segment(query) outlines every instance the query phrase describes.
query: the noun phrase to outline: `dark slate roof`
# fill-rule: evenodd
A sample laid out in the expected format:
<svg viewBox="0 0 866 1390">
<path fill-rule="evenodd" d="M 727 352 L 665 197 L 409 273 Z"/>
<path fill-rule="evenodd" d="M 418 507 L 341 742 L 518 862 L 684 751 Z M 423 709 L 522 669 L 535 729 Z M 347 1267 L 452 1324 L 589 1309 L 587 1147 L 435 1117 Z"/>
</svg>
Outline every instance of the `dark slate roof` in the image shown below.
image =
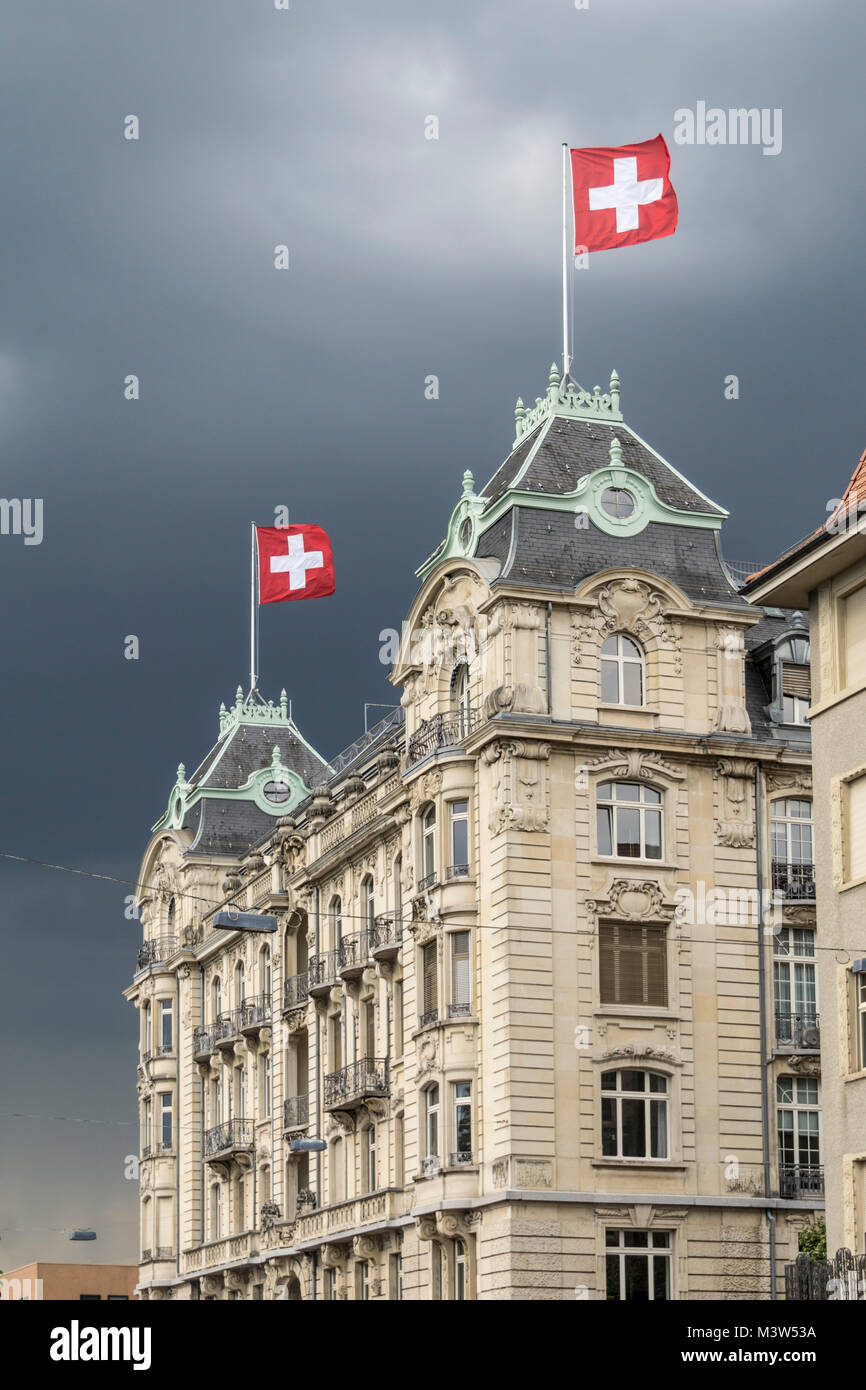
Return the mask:
<svg viewBox="0 0 866 1390">
<path fill-rule="evenodd" d="M 578 420 L 555 416 L 547 422 L 536 454 L 518 485 L 521 491 L 560 495 L 573 492 L 582 477 L 610 464 L 610 442 L 615 435 L 622 445 L 622 463 L 650 481 L 661 501 L 681 511 L 706 514 L 723 517 L 726 513 L 705 499 L 696 489 L 656 456 L 625 424 Z M 483 495 L 493 503 L 513 484 L 520 467 L 538 438 L 538 431 L 521 442 L 483 490 Z"/>
<path fill-rule="evenodd" d="M 218 742 L 190 778 L 192 787 L 236 788 L 245 785 L 251 774 L 269 765 L 275 747 L 279 747 L 283 763 L 300 776 L 309 788 L 327 775 L 327 764 L 283 724 L 261 725 L 240 723 Z"/>
<path fill-rule="evenodd" d="M 760 619 L 748 632 L 746 642 L 747 648 L 752 651 L 767 642 L 793 630 L 806 638 L 809 634 L 808 613 L 799 613 L 803 621 L 795 623 L 794 615 L 801 610 L 790 609 L 780 610 L 774 613 L 768 613 L 758 607 L 757 612 L 761 613 Z M 783 616 L 777 616 L 779 611 Z"/>
<path fill-rule="evenodd" d="M 259 809 L 253 802 L 218 798 L 204 798 L 189 813 L 185 828 L 194 832 L 194 839 L 187 851 L 186 855 L 209 854 L 242 858 L 257 844 L 265 840 L 273 833 L 275 817 Z"/>
<path fill-rule="evenodd" d="M 631 537 L 611 537 L 590 522 L 585 528 L 576 529 L 574 514 L 520 506 L 510 511 L 517 537 L 512 561 L 495 583 L 522 584 L 559 589 L 571 589 L 598 572 L 613 568 L 641 568 L 670 580 L 695 602 L 748 608 L 726 573 L 719 553 L 716 532 L 707 528 L 649 523 L 641 533 Z M 495 554 L 505 562 L 512 541 L 501 529 L 492 552 L 486 534 L 479 544 L 479 554 Z"/>
</svg>

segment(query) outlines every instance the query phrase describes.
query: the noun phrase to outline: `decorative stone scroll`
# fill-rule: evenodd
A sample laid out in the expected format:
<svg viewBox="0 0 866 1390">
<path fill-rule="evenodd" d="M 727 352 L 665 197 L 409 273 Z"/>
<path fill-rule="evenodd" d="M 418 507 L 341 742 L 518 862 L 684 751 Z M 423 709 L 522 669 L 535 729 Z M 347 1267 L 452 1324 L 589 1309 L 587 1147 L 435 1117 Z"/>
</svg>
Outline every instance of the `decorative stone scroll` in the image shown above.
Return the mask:
<svg viewBox="0 0 866 1390">
<path fill-rule="evenodd" d="M 643 645 L 656 645 L 669 649 L 673 656 L 675 674 L 680 675 L 682 671 L 682 627 L 665 613 L 670 601 L 663 593 L 637 578 L 614 579 L 595 591 L 594 606 L 572 616 L 572 660 L 575 665 L 582 664 L 587 646 L 596 660 L 598 649 L 605 638 L 619 631 L 630 632 Z"/>
<path fill-rule="evenodd" d="M 754 846 L 755 841 L 755 826 L 750 782 L 754 775 L 757 764 L 741 759 L 722 759 L 717 762 L 712 773 L 719 786 L 719 814 L 715 821 L 716 844 L 739 848 Z"/>
<path fill-rule="evenodd" d="M 546 831 L 549 824 L 549 804 L 546 767 L 552 746 L 547 743 L 512 740 L 500 740 L 484 748 L 481 760 L 489 766 L 497 765 L 493 778 L 492 805 L 488 822 L 491 832 L 496 834 L 510 828 L 531 832 Z"/>
</svg>

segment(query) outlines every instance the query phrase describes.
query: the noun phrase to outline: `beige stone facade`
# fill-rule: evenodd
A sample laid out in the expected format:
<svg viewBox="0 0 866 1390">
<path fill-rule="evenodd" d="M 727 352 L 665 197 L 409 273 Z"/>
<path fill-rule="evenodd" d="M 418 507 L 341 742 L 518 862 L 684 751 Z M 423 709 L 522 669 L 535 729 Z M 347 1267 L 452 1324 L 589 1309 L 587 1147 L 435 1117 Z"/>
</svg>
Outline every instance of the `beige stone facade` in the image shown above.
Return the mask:
<svg viewBox="0 0 866 1390">
<path fill-rule="evenodd" d="M 556 385 L 521 447 L 574 427 L 611 450 L 587 470 L 589 525 L 603 534 L 611 480 L 651 517 L 634 536 L 634 563 L 609 562 L 631 535 L 609 541 L 608 560 L 572 584 L 531 576 L 513 526 L 506 559 L 483 520 L 494 504 L 466 483 L 446 545 L 427 565 L 392 668 L 403 710 L 304 785 L 301 798 L 230 842 L 215 820 L 291 787 L 300 735 L 284 709 L 250 696 L 222 715 L 220 741 L 190 782 L 183 771 L 143 858 L 139 896 L 144 947 L 129 995 L 141 1018 L 142 1295 L 149 1298 L 438 1299 L 769 1298 L 772 1248 L 777 1277 L 822 1203 L 818 1150 L 779 1149 L 779 1130 L 809 1128 L 820 1068 L 817 1026 L 801 987 L 814 955 L 815 914 L 800 849 L 811 796 L 810 753 L 802 729 L 770 728 L 751 693 L 759 659 L 789 637 L 789 618 L 761 619 L 725 577 L 676 583 L 665 557 L 713 539 L 699 532 L 687 497 L 655 467 L 641 464 L 621 415 Z M 214 912 L 228 905 L 276 917 L 275 936 L 214 927 Z M 259 738 L 264 752 L 227 787 L 214 773 Z M 565 510 L 549 483 L 549 510 L 532 500 L 542 542 Z M 566 523 L 582 558 L 587 544 L 570 510 Z M 658 565 L 647 565 L 649 534 L 661 535 Z M 502 496 L 532 487 L 512 470 Z M 326 1150 L 300 1153 L 292 1142 L 318 1137 Z M 568 479 L 578 516 L 585 482 Z"/>
<path fill-rule="evenodd" d="M 860 527 L 866 480 L 862 460 L 843 501 L 823 529 L 749 585 L 755 601 L 796 603 L 809 608 L 812 639 L 812 704 L 809 712 L 814 754 L 815 835 L 818 912 L 825 949 L 820 953 L 819 986 L 822 995 L 823 1119 L 825 1152 L 828 1251 L 846 1248 L 859 1255 L 866 1251 L 866 815 L 866 604 L 866 540 Z"/>
</svg>

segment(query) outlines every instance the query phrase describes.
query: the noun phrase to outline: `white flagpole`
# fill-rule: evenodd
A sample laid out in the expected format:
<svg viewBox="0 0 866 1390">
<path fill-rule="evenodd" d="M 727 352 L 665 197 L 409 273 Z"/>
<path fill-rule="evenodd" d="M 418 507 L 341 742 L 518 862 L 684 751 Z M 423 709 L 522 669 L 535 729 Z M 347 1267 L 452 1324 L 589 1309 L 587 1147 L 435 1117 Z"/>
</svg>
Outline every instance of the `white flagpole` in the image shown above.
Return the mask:
<svg viewBox="0 0 866 1390">
<path fill-rule="evenodd" d="M 568 348 L 568 326 L 567 305 L 568 301 L 567 246 L 567 171 L 568 149 L 567 143 L 563 141 L 562 148 L 562 311 L 563 333 L 563 384 L 569 377 L 570 360 Z"/>
<path fill-rule="evenodd" d="M 255 524 L 254 521 L 251 525 L 251 583 L 250 606 L 250 696 L 255 691 L 257 678 L 256 664 L 256 603 L 255 599 L 256 583 L 256 539 Z"/>
</svg>

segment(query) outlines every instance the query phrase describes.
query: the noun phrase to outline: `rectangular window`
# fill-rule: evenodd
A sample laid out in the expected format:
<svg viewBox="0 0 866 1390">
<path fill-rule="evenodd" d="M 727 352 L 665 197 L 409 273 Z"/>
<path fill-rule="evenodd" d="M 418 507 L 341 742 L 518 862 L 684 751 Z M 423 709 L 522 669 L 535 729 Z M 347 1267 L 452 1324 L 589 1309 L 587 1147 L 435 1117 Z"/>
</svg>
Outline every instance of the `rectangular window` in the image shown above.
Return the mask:
<svg viewBox="0 0 866 1390">
<path fill-rule="evenodd" d="M 668 1084 L 666 1078 L 658 1074 L 629 1069 L 604 1073 L 601 1081 L 602 1095 L 601 1118 L 602 1150 L 603 1156 L 615 1158 L 642 1158 L 665 1159 L 669 1157 L 668 1132 Z"/>
<path fill-rule="evenodd" d="M 365 1132 L 367 1191 L 373 1193 L 377 1187 L 377 1158 L 376 1127 L 372 1125 Z"/>
<path fill-rule="evenodd" d="M 671 1300 L 671 1237 L 669 1232 L 626 1230 L 607 1230 L 606 1235 L 606 1295 L 608 1300 L 633 1301 Z"/>
<path fill-rule="evenodd" d="M 434 941 L 426 944 L 422 949 L 422 963 L 421 1017 L 422 1021 L 434 1021 L 438 1015 L 438 944 Z"/>
<path fill-rule="evenodd" d="M 393 1008 L 394 1018 L 393 1022 L 394 1032 L 394 1049 L 395 1059 L 402 1058 L 404 1047 L 403 1011 L 403 986 L 402 981 L 395 981 L 393 988 Z"/>
<path fill-rule="evenodd" d="M 336 1286 L 336 1271 L 330 1268 L 325 1270 L 324 1287 L 324 1297 L 326 1301 L 335 1301 L 337 1297 Z"/>
<path fill-rule="evenodd" d="M 370 1286 L 369 1261 L 361 1261 L 356 1266 L 356 1298 L 361 1301 L 368 1301 L 370 1298 Z"/>
<path fill-rule="evenodd" d="M 162 1000 L 160 1004 L 160 1053 L 169 1054 L 173 1049 L 173 1000 Z"/>
<path fill-rule="evenodd" d="M 389 1266 L 389 1287 L 391 1300 L 401 1301 L 403 1297 L 403 1286 L 402 1257 L 400 1253 L 390 1255 Z"/>
<path fill-rule="evenodd" d="M 145 1153 L 149 1153 L 152 1145 L 152 1107 L 150 1099 L 145 1099 L 143 1107 L 143 1144 Z"/>
<path fill-rule="evenodd" d="M 860 776 L 845 784 L 846 792 L 846 880 L 851 881 L 866 876 L 866 776 Z"/>
<path fill-rule="evenodd" d="M 600 1003 L 629 1004 L 666 1007 L 668 1001 L 666 959 L 667 953 L 666 930 L 665 926 L 636 926 L 602 922 L 599 927 Z"/>
<path fill-rule="evenodd" d="M 426 1124 L 426 1159 L 438 1159 L 440 1154 L 439 1143 L 439 1088 L 437 1084 L 427 1088 L 425 1092 Z"/>
<path fill-rule="evenodd" d="M 259 1056 L 259 1095 L 260 1113 L 263 1118 L 270 1115 L 271 1111 L 270 1092 L 271 1088 L 270 1083 L 271 1077 L 270 1056 L 268 1052 Z"/>
<path fill-rule="evenodd" d="M 160 1093 L 160 1145 L 163 1151 L 168 1152 L 172 1149 L 173 1112 L 172 1105 L 172 1095 L 168 1093 Z"/>
<path fill-rule="evenodd" d="M 450 933 L 451 969 L 451 999 L 448 1013 L 453 1016 L 471 1013 L 470 934 L 467 930 Z"/>
<path fill-rule="evenodd" d="M 394 1117 L 394 1145 L 395 1153 L 394 1178 L 396 1186 L 402 1186 L 405 1181 L 405 1134 L 404 1119 L 402 1114 Z"/>
<path fill-rule="evenodd" d="M 468 800 L 450 802 L 450 811 L 451 877 L 457 877 L 468 875 L 469 863 L 469 841 Z"/>
<path fill-rule="evenodd" d="M 842 661 L 842 680 L 843 688 L 854 685 L 866 680 L 866 584 L 841 600 L 840 605 Z"/>
<path fill-rule="evenodd" d="M 454 1108 L 454 1133 L 455 1151 L 453 1157 L 457 1165 L 471 1163 L 472 1149 L 471 1083 L 467 1082 L 457 1082 L 453 1086 Z"/>
</svg>

